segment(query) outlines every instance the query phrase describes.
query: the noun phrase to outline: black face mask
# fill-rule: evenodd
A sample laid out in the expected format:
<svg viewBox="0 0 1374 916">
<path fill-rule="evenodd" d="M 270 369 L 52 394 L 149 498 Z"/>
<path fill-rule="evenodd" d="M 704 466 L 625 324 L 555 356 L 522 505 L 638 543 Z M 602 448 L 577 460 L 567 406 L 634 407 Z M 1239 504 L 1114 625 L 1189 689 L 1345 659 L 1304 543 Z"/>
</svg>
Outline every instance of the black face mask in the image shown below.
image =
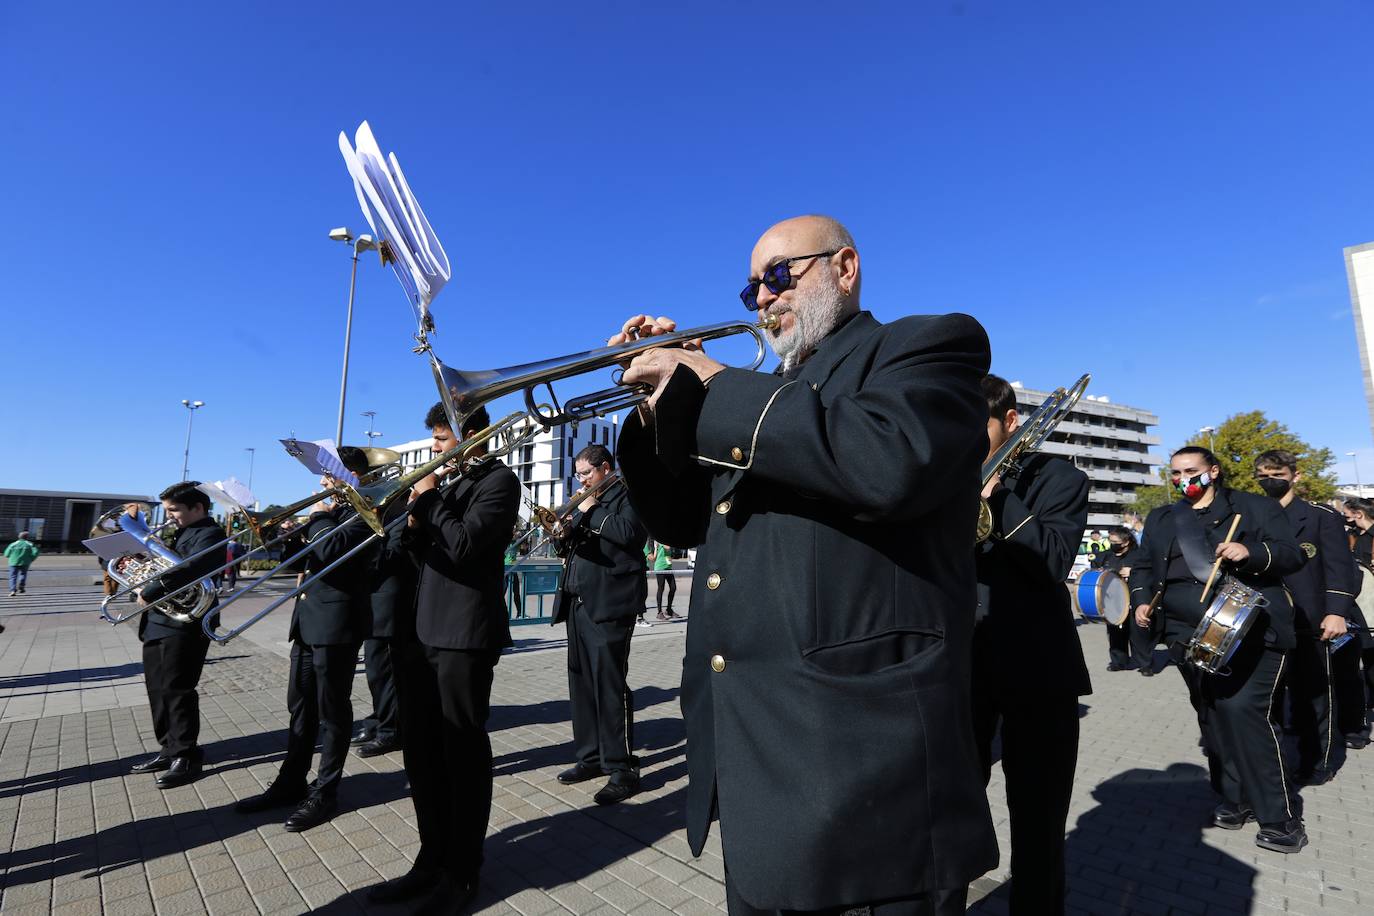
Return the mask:
<svg viewBox="0 0 1374 916">
<path fill-rule="evenodd" d="M 1292 486 L 1292 482 L 1285 479 L 1272 477 L 1258 478 L 1258 483 L 1266 494 L 1273 498 L 1281 498 L 1288 493 Z"/>
</svg>

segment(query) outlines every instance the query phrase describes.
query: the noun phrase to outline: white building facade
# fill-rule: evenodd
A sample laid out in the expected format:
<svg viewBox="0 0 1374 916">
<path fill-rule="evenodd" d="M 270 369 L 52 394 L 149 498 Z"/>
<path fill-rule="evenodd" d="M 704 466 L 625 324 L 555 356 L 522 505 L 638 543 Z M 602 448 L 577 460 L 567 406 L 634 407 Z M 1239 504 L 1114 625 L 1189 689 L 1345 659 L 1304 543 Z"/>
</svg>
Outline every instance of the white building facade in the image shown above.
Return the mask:
<svg viewBox="0 0 1374 916">
<path fill-rule="evenodd" d="M 1088 475 L 1090 482 L 1088 524 L 1089 531 L 1121 524 L 1123 513 L 1134 500 L 1136 488 L 1162 483 L 1156 469 L 1165 462 L 1161 455 L 1150 450 L 1162 441 L 1148 430 L 1158 425 L 1158 416 L 1146 410 L 1113 403 L 1104 396 L 1085 395 L 1041 447 L 1041 451 L 1070 460 Z M 1037 408 L 1050 393 L 1023 387 L 1019 382 L 1013 382 L 1017 397 L 1018 410 L 1024 418 Z"/>
</svg>

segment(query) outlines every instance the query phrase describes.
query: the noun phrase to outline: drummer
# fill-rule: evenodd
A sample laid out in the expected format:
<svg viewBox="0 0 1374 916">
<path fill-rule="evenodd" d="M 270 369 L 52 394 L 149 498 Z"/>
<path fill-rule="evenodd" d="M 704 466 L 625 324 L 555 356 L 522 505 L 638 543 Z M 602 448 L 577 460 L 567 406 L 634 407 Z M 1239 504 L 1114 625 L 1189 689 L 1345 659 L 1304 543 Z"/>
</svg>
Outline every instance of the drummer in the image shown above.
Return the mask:
<svg viewBox="0 0 1374 916">
<path fill-rule="evenodd" d="M 1135 668 L 1150 669 L 1152 664 L 1151 652 L 1137 657 L 1136 641 L 1131 639 L 1131 631 L 1135 624 L 1129 619 L 1124 619 L 1119 625 L 1107 620 L 1109 651 L 1108 672 L 1117 672 Z M 1136 542 L 1130 531 L 1123 527 L 1114 527 L 1108 531 L 1108 549 L 1100 555 L 1101 560 L 1099 568 L 1104 572 L 1113 573 L 1124 581 L 1129 580 L 1134 555 L 1137 549 Z"/>
<path fill-rule="evenodd" d="M 1215 826 L 1236 831 L 1252 819 L 1260 822 L 1255 845 L 1282 853 L 1296 853 L 1309 842 L 1293 799 L 1271 713 L 1275 687 L 1295 642 L 1293 612 L 1281 578 L 1301 568 L 1304 558 L 1290 524 L 1276 500 L 1226 488 L 1216 458 L 1208 449 L 1189 445 L 1172 454 L 1171 483 L 1181 497 L 1178 503 L 1153 510 L 1146 521 L 1142 545 L 1133 563 L 1130 584 L 1137 624 L 1147 626 L 1155 612 L 1165 615 L 1165 639 L 1179 665 L 1199 717 L 1214 790 L 1222 797 L 1211 818 Z M 1223 585 L 1233 580 L 1261 593 L 1267 604 L 1228 608 L 1244 636 L 1227 664 L 1230 673 L 1207 674 L 1186 660 L 1188 644 L 1208 608 L 1222 601 Z M 1220 570 L 1209 590 L 1206 585 L 1219 560 Z"/>
<path fill-rule="evenodd" d="M 1011 875 L 1010 908 L 1013 913 L 1062 914 L 1065 900 L 1065 827 L 1076 765 L 1079 736 L 1079 697 L 1092 691 L 1065 585 L 1086 525 L 1089 486 L 1086 475 L 1066 460 L 1037 452 L 1021 458 L 1016 474 L 991 478 L 983 491 L 993 518 L 992 535 L 977 548 L 978 607 L 973 646 L 973 704 L 975 736 L 986 782 L 991 776 L 993 738 L 1000 732 L 1001 754 L 1011 826 Z M 989 459 L 1021 427 L 1014 388 L 999 376 L 986 376 L 981 383 L 989 408 Z"/>
</svg>

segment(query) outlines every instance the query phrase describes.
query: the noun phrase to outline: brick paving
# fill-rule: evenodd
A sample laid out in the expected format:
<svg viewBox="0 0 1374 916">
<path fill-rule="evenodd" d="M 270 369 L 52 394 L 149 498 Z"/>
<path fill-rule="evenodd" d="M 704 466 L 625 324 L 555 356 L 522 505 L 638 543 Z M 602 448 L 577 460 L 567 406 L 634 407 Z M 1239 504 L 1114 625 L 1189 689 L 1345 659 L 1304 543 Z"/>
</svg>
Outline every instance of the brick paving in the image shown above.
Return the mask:
<svg viewBox="0 0 1374 916">
<path fill-rule="evenodd" d="M 261 790 L 272 779 L 285 747 L 285 609 L 227 647 L 212 647 L 202 684 L 203 744 L 207 754 L 206 776 L 193 785 L 164 792 L 126 768 L 154 749 L 133 623 L 114 630 L 94 619 L 98 588 L 38 588 L 0 609 L 0 785 L 0 913 L 184 913 L 403 912 L 400 908 L 366 907 L 361 888 L 406 871 L 419 843 L 398 753 L 368 760 L 350 756 L 340 797 L 342 814 L 304 835 L 284 832 L 280 813 L 237 816 L 232 802 Z M 1299 855 L 1283 856 L 1254 848 L 1252 827 L 1234 832 L 1201 828 L 1213 804 L 1182 682 L 1171 669 L 1152 679 L 1105 671 L 1105 633 L 1100 626 L 1079 627 L 1098 691 L 1084 700 L 1083 737 L 1068 843 L 1070 908 L 1086 913 L 1374 913 L 1374 750 L 1351 753 L 1333 784 L 1302 791 L 1311 845 Z M 491 724 L 496 776 L 493 816 L 477 913 L 705 914 L 724 911 L 720 844 L 714 836 L 703 858 L 690 857 L 681 824 L 686 761 L 678 701 L 683 626 L 678 624 L 637 631 L 630 669 L 637 705 L 636 737 L 646 792 L 626 804 L 601 809 L 590 802 L 599 782 L 562 787 L 553 776 L 571 761 L 562 632 L 541 626 L 516 628 L 517 646 L 497 667 Z M 972 913 L 1005 913 L 1007 818 L 1000 773 L 989 788 L 1003 854 L 1003 866 L 974 884 Z M 354 689 L 355 709 L 363 715 L 370 707 L 360 666 Z"/>
</svg>

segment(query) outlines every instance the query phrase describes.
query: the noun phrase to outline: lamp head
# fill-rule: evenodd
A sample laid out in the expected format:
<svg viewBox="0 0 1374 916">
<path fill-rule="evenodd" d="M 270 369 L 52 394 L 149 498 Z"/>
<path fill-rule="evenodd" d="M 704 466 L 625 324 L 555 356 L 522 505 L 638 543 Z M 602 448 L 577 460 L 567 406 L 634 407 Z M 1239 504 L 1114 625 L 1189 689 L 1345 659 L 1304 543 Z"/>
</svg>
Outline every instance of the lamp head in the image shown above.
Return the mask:
<svg viewBox="0 0 1374 916">
<path fill-rule="evenodd" d="M 354 241 L 354 236 L 348 227 L 338 227 L 329 231 L 329 239 L 348 243 Z"/>
<path fill-rule="evenodd" d="M 360 252 L 374 250 L 378 247 L 377 244 L 370 235 L 365 234 L 358 237 L 354 245 L 355 251 Z"/>
</svg>

